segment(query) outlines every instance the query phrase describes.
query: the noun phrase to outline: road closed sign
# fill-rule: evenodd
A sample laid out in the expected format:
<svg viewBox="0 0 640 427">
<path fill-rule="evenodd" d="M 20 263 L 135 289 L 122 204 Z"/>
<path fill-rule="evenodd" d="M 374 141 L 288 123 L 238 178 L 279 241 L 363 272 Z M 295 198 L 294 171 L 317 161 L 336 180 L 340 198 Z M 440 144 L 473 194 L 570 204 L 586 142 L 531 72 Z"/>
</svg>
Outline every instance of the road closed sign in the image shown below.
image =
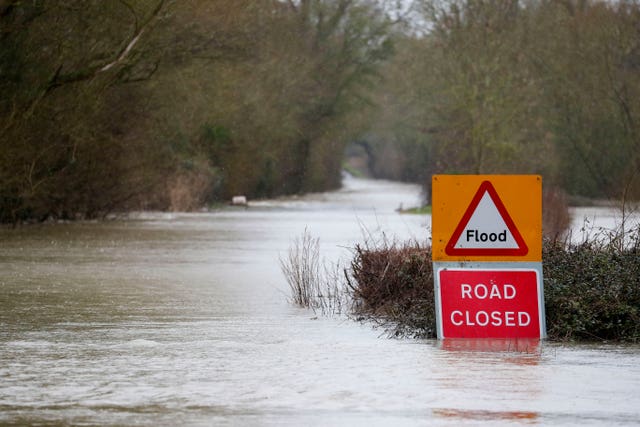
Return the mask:
<svg viewBox="0 0 640 427">
<path fill-rule="evenodd" d="M 434 175 L 432 182 L 432 252 L 434 261 L 490 261 L 501 260 L 524 261 L 541 261 L 542 187 L 541 177 L 537 175 Z"/>
<path fill-rule="evenodd" d="M 539 273 L 536 269 L 502 268 L 498 269 L 442 268 L 437 271 L 436 297 L 439 301 L 438 320 L 438 337 L 443 338 L 541 338 L 545 334 L 543 309 L 540 298 L 542 294 L 540 287 Z"/>
<path fill-rule="evenodd" d="M 436 305 L 438 338 L 545 338 L 546 334 L 542 272 L 542 178 L 537 175 L 435 175 L 432 179 L 432 251 Z"/>
</svg>

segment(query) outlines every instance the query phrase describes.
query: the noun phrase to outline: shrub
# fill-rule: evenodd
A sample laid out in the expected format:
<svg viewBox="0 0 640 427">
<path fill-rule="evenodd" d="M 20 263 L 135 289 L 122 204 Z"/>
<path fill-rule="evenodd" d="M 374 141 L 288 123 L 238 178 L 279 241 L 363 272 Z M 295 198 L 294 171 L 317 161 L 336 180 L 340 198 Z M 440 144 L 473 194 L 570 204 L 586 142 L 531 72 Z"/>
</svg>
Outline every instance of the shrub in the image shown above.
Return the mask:
<svg viewBox="0 0 640 427">
<path fill-rule="evenodd" d="M 208 166 L 205 162 L 200 161 L 187 168 L 185 167 L 180 168 L 167 180 L 167 191 L 169 202 L 169 209 L 174 212 L 183 211 L 193 211 L 198 209 L 205 205 L 206 201 L 210 198 L 210 194 L 214 188 L 214 184 L 219 177 L 216 176 L 216 171 Z"/>
<path fill-rule="evenodd" d="M 379 248 L 357 245 L 350 272 L 353 282 L 349 281 L 349 287 L 353 304 L 353 313 L 360 319 L 372 320 L 384 326 L 392 336 L 410 336 L 418 338 L 434 338 L 436 333 L 433 275 L 430 248 L 422 246 L 418 243 L 401 245 L 386 242 Z"/>
<path fill-rule="evenodd" d="M 545 243 L 543 254 L 545 303 L 548 337 L 554 340 L 610 340 L 636 342 L 640 341 L 640 247 L 637 237 L 632 244 L 621 249 L 618 245 L 594 241 L 589 241 L 576 245 L 569 245 L 550 242 Z"/>
</svg>

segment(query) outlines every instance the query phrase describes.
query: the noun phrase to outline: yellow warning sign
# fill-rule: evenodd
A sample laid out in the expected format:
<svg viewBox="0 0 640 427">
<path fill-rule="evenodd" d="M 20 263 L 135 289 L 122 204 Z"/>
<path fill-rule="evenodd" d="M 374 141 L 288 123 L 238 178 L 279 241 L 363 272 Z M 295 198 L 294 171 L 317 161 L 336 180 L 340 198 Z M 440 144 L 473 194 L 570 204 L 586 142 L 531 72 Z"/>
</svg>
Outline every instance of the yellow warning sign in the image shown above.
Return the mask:
<svg viewBox="0 0 640 427">
<path fill-rule="evenodd" d="M 538 175 L 434 175 L 432 179 L 432 252 L 434 261 L 542 261 L 542 178 Z"/>
</svg>

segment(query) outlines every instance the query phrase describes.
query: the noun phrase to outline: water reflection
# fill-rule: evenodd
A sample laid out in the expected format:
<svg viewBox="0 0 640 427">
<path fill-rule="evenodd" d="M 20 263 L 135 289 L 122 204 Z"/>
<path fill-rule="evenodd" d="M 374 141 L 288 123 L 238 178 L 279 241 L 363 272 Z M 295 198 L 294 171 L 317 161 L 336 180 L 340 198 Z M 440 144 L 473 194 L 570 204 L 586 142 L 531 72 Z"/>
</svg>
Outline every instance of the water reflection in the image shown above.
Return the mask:
<svg viewBox="0 0 640 427">
<path fill-rule="evenodd" d="M 464 339 L 448 338 L 439 341 L 440 346 L 443 350 L 457 352 L 484 352 L 520 354 L 529 356 L 532 355 L 540 355 L 540 347 L 541 343 L 539 339 L 528 338 L 508 339 L 496 339 L 492 338 L 474 339 Z"/>
<path fill-rule="evenodd" d="M 437 408 L 433 410 L 433 414 L 438 417 L 456 420 L 457 418 L 460 422 L 467 421 L 489 421 L 493 422 L 500 421 L 523 421 L 529 424 L 537 424 L 539 414 L 535 412 L 523 411 L 498 411 L 476 410 L 448 409 Z"/>
<path fill-rule="evenodd" d="M 437 375 L 439 391 L 457 397 L 457 406 L 442 406 L 434 409 L 434 415 L 448 419 L 467 420 L 476 422 L 485 420 L 500 421 L 529 421 L 538 420 L 539 412 L 531 409 L 531 403 L 536 401 L 548 391 L 541 365 L 543 361 L 540 339 L 446 339 L 439 342 L 439 365 L 442 372 Z"/>
</svg>

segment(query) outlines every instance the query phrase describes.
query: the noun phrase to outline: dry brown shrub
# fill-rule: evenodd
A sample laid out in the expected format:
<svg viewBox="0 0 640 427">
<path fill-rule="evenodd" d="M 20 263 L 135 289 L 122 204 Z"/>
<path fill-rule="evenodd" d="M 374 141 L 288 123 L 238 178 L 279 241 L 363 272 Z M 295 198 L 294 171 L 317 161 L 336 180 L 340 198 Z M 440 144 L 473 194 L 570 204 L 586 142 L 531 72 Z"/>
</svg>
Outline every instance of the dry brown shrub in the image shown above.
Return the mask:
<svg viewBox="0 0 640 427">
<path fill-rule="evenodd" d="M 563 239 L 566 235 L 571 224 L 571 216 L 569 210 L 568 198 L 565 192 L 558 187 L 547 187 L 543 192 L 543 199 L 542 203 L 543 209 L 543 236 L 548 239 L 555 241 Z"/>
<path fill-rule="evenodd" d="M 169 209 L 174 212 L 183 211 L 193 211 L 203 207 L 212 188 L 214 179 L 214 174 L 208 169 L 204 167 L 196 167 L 189 169 L 183 169 L 176 172 L 168 181 L 167 188 L 169 199 Z"/>
<path fill-rule="evenodd" d="M 378 322 L 386 328 L 392 336 L 411 336 L 423 338 L 431 338 L 436 337 L 433 274 L 430 248 L 416 243 L 406 243 L 401 245 L 386 242 L 374 248 L 358 245 L 355 249 L 355 256 L 351 265 L 351 274 L 350 287 L 352 295 L 354 312 L 361 318 Z"/>
</svg>

